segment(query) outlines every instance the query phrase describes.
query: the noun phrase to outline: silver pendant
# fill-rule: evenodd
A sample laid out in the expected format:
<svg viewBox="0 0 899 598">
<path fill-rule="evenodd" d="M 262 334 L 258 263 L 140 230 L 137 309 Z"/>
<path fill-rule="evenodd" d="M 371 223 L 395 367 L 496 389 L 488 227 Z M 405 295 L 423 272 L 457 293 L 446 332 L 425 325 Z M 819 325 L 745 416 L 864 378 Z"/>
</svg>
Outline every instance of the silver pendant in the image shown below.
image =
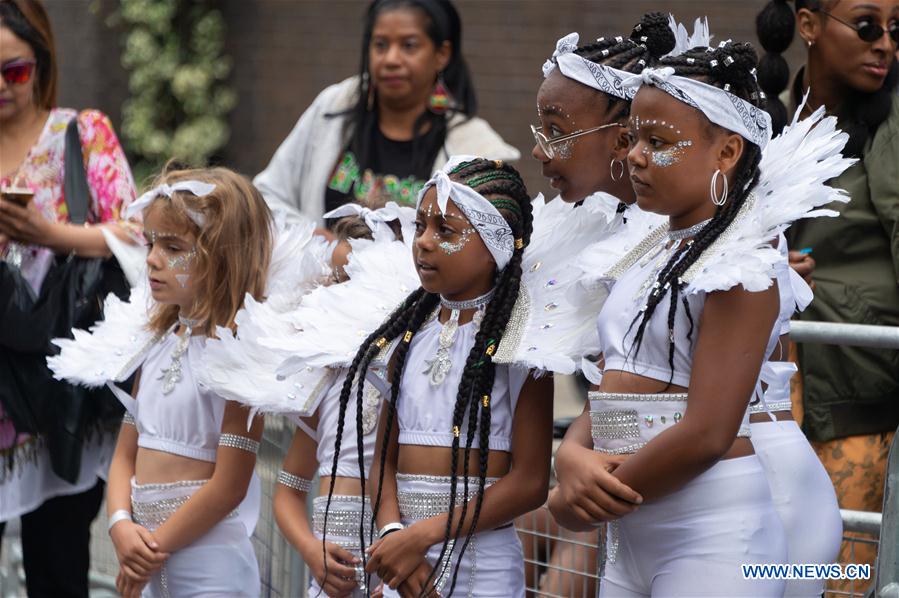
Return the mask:
<svg viewBox="0 0 899 598">
<path fill-rule="evenodd" d="M 181 358 L 187 350 L 192 332 L 191 328 L 187 327 L 183 336 L 179 341 L 178 345 L 171 355 L 171 363 L 168 368 L 163 368 L 161 375 L 156 379 L 164 381 L 162 391 L 164 395 L 170 394 L 174 389 L 175 385 L 183 379 Z"/>
<path fill-rule="evenodd" d="M 452 362 L 450 358 L 450 349 L 455 339 L 459 325 L 460 309 L 452 309 L 449 319 L 443 326 L 439 336 L 439 344 L 437 353 L 433 360 L 427 361 L 427 367 L 423 373 L 429 376 L 430 386 L 435 387 L 441 385 L 446 378 L 452 367 Z"/>
</svg>

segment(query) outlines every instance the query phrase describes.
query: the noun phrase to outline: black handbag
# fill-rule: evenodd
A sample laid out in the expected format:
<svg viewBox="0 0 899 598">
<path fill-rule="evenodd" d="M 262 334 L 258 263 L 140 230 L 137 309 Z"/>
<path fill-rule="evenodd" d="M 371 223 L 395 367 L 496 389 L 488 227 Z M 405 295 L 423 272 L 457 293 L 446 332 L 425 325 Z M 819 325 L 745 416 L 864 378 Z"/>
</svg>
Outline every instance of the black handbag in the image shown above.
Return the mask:
<svg viewBox="0 0 899 598">
<path fill-rule="evenodd" d="M 127 300 L 129 286 L 116 258 L 82 258 L 71 254 L 56 256 L 44 280 L 38 297 L 16 267 L 0 261 L 0 401 L 17 432 L 41 436 L 49 450 L 53 471 L 64 480 L 74 483 L 78 479 L 83 444 L 93 433 L 113 428 L 121 418 L 123 409 L 109 389 L 89 389 L 54 380 L 46 362 L 47 356 L 58 354 L 58 349 L 50 341 L 55 338 L 72 338 L 72 328 L 87 329 L 102 317 L 103 301 L 110 292 Z M 84 224 L 87 219 L 90 199 L 76 119 L 72 119 L 66 129 L 64 189 L 71 224 Z M 6 466 L 12 466 L 12 452 Z"/>
</svg>

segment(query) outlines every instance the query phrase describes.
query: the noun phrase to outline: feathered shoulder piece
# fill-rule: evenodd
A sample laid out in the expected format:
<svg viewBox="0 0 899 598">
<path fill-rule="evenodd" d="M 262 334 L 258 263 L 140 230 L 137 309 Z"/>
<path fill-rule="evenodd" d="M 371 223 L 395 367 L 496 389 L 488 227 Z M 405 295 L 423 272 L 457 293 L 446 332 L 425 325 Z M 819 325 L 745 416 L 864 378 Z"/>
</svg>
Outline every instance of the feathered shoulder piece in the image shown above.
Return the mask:
<svg viewBox="0 0 899 598">
<path fill-rule="evenodd" d="M 277 373 L 283 376 L 292 376 L 309 368 L 340 368 L 349 366 L 365 338 L 380 326 L 420 283 L 413 261 L 410 245 L 400 241 L 381 241 L 351 240 L 352 252 L 344 269 L 349 279 L 345 282 L 317 288 L 305 296 L 301 304 L 284 318 L 284 323 L 292 332 L 286 335 L 261 339 L 262 344 L 286 355 Z"/>
<path fill-rule="evenodd" d="M 849 198 L 844 190 L 831 187 L 826 182 L 842 174 L 855 160 L 842 157 L 841 153 L 849 136 L 837 128 L 836 118 L 824 116 L 823 106 L 806 119 L 796 119 L 767 145 L 761 161 L 759 181 L 732 223 L 682 276 L 686 293 L 721 291 L 741 284 L 747 291 L 760 291 L 769 287 L 776 276 L 775 265 L 784 258 L 771 243 L 795 221 L 799 219 L 839 215 L 836 211 L 821 207 L 836 202 L 848 202 Z"/>
<path fill-rule="evenodd" d="M 126 380 L 137 370 L 152 347 L 161 337 L 152 333 L 148 327 L 148 313 L 153 304 L 149 289 L 147 277 L 143 275 L 132 289 L 128 301 L 123 301 L 113 294 L 109 295 L 104 303 L 104 319 L 96 323 L 89 331 L 74 329 L 72 339 L 54 339 L 53 343 L 61 349 L 60 354 L 47 358 L 47 363 L 56 379 L 88 387 L 102 387 L 108 382 L 121 382 Z"/>
<path fill-rule="evenodd" d="M 618 200 L 606 194 L 596 194 L 579 206 L 556 199 L 545 204 L 540 196 L 534 200 L 534 224 L 530 242 L 523 255 L 521 288 L 510 319 L 493 359 L 497 363 L 514 363 L 532 369 L 572 374 L 579 360 L 583 346 L 598 346 L 593 318 L 602 304 L 595 301 L 572 302 L 568 290 L 579 281 L 580 271 L 574 267 L 572 258 L 580 253 L 599 236 L 605 235 L 619 224 Z"/>
</svg>

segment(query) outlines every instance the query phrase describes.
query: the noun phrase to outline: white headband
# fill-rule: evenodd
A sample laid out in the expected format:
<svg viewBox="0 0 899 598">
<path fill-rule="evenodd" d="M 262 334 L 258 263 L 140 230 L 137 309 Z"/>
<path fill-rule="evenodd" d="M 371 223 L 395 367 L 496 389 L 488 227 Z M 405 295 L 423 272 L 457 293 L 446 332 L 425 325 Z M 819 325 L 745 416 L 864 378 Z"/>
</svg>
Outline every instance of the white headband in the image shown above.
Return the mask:
<svg viewBox="0 0 899 598">
<path fill-rule="evenodd" d="M 419 192 L 416 209 L 420 207 L 425 194 L 430 187 L 437 187 L 437 204 L 442 214 L 447 212 L 447 203 L 450 198 L 462 212 L 476 230 L 496 262 L 498 270 L 502 270 L 510 261 L 514 251 L 514 237 L 510 226 L 495 207 L 485 198 L 469 186 L 451 180 L 448 175 L 461 164 L 478 159 L 477 157 L 460 155 L 451 157 L 441 170 L 437 171 Z"/>
<path fill-rule="evenodd" d="M 635 94 L 637 89 L 628 89 L 623 86 L 623 80 L 632 75 L 625 71 L 596 63 L 574 53 L 578 46 L 579 33 L 570 33 L 557 41 L 556 48 L 551 59 L 547 60 L 542 67 L 545 79 L 557 66 L 563 75 L 584 85 L 605 93 L 622 99 L 631 100 Z M 620 37 L 615 40 L 624 41 Z"/>
<path fill-rule="evenodd" d="M 195 196 L 200 197 L 207 195 L 215 190 L 216 185 L 195 180 L 177 181 L 171 185 L 164 183 L 150 190 L 143 194 L 126 208 L 123 216 L 128 219 L 145 210 L 160 194 L 172 198 L 175 192 L 184 191 L 188 192 Z M 197 226 L 202 228 L 205 224 L 205 217 L 198 211 L 185 208 L 187 215 Z"/>
<path fill-rule="evenodd" d="M 638 75 L 631 75 L 624 82 L 625 86 L 636 91 L 644 84 L 655 86 L 682 102 L 699 110 L 712 122 L 729 130 L 739 134 L 762 149 L 766 146 L 771 137 L 771 119 L 768 113 L 731 93 L 708 84 L 674 74 L 674 68 L 666 66 L 661 68 L 646 68 Z"/>
<path fill-rule="evenodd" d="M 373 239 L 391 241 L 396 239 L 394 232 L 387 223 L 391 221 L 398 221 L 401 228 L 404 242 L 409 242 L 414 234 L 414 228 L 415 210 L 410 207 L 401 207 L 395 202 L 391 201 L 381 208 L 374 210 L 356 203 L 347 203 L 325 214 L 323 219 L 340 218 L 348 216 L 357 216 L 361 218 L 372 232 Z"/>
</svg>

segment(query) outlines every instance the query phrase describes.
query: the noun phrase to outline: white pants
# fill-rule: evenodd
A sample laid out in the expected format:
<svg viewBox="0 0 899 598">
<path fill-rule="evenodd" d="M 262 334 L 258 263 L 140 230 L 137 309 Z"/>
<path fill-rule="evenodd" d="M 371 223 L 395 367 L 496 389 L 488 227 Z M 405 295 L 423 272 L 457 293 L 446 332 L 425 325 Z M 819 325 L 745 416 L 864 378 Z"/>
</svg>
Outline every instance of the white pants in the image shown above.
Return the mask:
<svg viewBox="0 0 899 598">
<path fill-rule="evenodd" d="M 489 597 L 517 598 L 525 596 L 524 567 L 524 556 L 518 535 L 513 524 L 503 528 L 480 532 L 473 536 L 462 557 L 453 595 L 460 597 Z M 433 476 L 417 476 L 398 474 L 397 479 L 398 495 L 417 496 L 416 501 L 419 506 L 429 502 L 432 507 L 431 513 L 426 513 L 427 509 L 417 508 L 414 513 L 404 512 L 402 498 L 400 498 L 400 507 L 403 523 L 408 526 L 420 519 L 448 512 L 450 479 Z M 449 596 L 453 576 L 464 540 L 464 535 L 453 545 L 452 558 L 446 559 L 436 575 L 438 592 L 442 596 Z M 430 547 L 427 554 L 427 560 L 432 566 L 436 564 L 442 547 L 442 543 Z M 384 586 L 384 597 L 398 597 L 399 593 Z M 458 494 L 463 492 L 463 481 L 459 479 Z M 470 489 L 476 487 L 477 479 L 470 479 Z M 475 508 L 472 501 L 470 509 Z"/>
<path fill-rule="evenodd" d="M 786 543 L 783 527 L 774 508 L 762 467 L 756 455 L 720 461 L 677 492 L 644 504 L 636 511 L 609 525 L 605 571 L 599 593 L 601 597 L 663 596 L 668 597 L 727 596 L 780 597 L 784 590 L 783 580 L 743 580 L 741 563 L 783 563 L 786 559 Z"/>
<path fill-rule="evenodd" d="M 752 443 L 765 471 L 775 508 L 784 526 L 787 540 L 787 563 L 836 563 L 842 537 L 842 523 L 836 496 L 829 476 L 796 422 L 788 421 L 751 423 Z M 798 597 L 820 596 L 824 591 L 825 580 L 787 580 L 785 596 Z"/>
<path fill-rule="evenodd" d="M 371 513 L 369 501 L 358 496 L 334 494 L 331 498 L 331 503 L 328 515 L 328 533 L 324 535 L 324 516 L 327 505 L 327 495 L 316 497 L 313 502 L 313 531 L 320 540 L 325 535 L 325 541 L 341 546 L 358 558 L 362 556 L 358 532 L 360 519 L 363 519 L 365 533 L 370 529 Z M 367 578 L 373 591 L 381 582 L 376 575 L 366 576 L 360 564 L 356 569 L 357 588 L 349 595 L 353 598 L 363 598 L 369 593 L 364 589 Z M 308 591 L 308 597 L 324 596 L 321 586 L 312 576 Z M 366 542 L 366 547 L 372 543 L 371 537 Z"/>
<path fill-rule="evenodd" d="M 143 598 L 256 597 L 260 595 L 260 580 L 257 560 L 249 536 L 255 526 L 255 517 L 249 530 L 246 514 L 241 513 L 239 508 L 192 543 L 174 552 L 162 567 L 152 577 L 142 593 Z M 203 485 L 203 481 L 193 484 L 183 483 L 138 485 L 132 481 L 132 505 L 135 521 L 153 531 L 161 525 L 171 514 Z"/>
</svg>

